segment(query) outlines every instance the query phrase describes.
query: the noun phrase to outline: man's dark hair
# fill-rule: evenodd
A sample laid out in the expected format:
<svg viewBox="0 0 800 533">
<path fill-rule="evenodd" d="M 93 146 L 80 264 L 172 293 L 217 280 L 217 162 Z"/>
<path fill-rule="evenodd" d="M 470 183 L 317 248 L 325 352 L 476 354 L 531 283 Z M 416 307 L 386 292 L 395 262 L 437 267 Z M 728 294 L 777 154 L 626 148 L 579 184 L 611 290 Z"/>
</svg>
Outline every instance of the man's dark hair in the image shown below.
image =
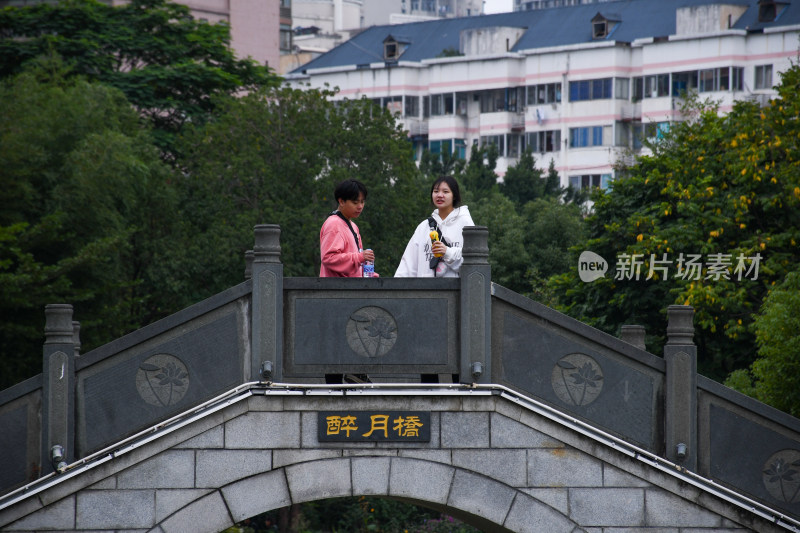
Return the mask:
<svg viewBox="0 0 800 533">
<path fill-rule="evenodd" d="M 442 176 L 436 179 L 432 185 L 430 193 L 430 197 L 432 197 L 433 192 L 437 187 L 440 183 L 446 183 L 452 191 L 453 195 L 453 207 L 459 207 L 461 203 L 461 199 L 459 187 L 457 182 L 454 177 L 449 175 L 447 176 Z"/>
<path fill-rule="evenodd" d="M 367 190 L 364 184 L 354 179 L 347 179 L 337 185 L 334 192 L 334 196 L 337 201 L 340 199 L 345 201 L 350 200 L 358 200 L 359 194 L 363 194 L 363 197 L 366 201 L 367 195 Z"/>
</svg>

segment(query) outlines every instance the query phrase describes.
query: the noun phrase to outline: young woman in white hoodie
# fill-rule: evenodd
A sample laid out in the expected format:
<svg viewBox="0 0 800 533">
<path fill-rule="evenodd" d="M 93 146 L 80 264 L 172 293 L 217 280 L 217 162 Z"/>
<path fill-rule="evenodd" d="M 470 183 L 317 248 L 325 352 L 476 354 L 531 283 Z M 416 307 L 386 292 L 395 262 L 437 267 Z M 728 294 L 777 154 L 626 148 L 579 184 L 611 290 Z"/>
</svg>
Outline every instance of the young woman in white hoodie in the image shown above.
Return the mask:
<svg viewBox="0 0 800 533">
<path fill-rule="evenodd" d="M 406 248 L 394 277 L 458 277 L 462 259 L 463 236 L 462 229 L 466 226 L 474 226 L 467 205 L 462 206 L 458 183 L 452 176 L 444 176 L 437 179 L 431 187 L 431 200 L 435 208 L 431 216 L 420 223 L 417 227 Z M 440 240 L 431 240 L 431 230 L 437 231 Z"/>
</svg>

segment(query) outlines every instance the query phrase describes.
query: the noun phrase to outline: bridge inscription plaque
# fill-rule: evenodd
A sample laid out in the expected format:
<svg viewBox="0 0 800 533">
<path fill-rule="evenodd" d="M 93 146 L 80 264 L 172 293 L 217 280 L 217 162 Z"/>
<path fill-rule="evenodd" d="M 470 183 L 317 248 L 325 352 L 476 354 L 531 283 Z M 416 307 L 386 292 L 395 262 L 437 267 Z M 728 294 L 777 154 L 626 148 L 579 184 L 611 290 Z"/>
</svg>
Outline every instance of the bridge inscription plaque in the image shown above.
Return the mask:
<svg viewBox="0 0 800 533">
<path fill-rule="evenodd" d="M 380 411 L 323 411 L 318 413 L 318 438 L 320 442 L 429 442 L 431 437 L 431 419 L 430 412 L 410 411 Z"/>
</svg>

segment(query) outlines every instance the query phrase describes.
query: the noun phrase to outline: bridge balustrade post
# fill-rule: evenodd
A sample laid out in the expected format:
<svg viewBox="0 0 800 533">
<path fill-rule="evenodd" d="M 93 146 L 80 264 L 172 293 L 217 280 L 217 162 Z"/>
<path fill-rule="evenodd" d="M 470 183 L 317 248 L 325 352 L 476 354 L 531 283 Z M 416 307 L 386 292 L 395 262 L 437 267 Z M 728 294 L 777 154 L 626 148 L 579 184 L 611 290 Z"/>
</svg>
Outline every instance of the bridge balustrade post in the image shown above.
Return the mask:
<svg viewBox="0 0 800 533">
<path fill-rule="evenodd" d="M 646 349 L 645 338 L 646 340 L 646 331 L 644 326 L 638 325 L 622 325 L 620 331 L 619 339 L 638 348 L 644 350 Z"/>
<path fill-rule="evenodd" d="M 80 321 L 72 321 L 73 332 L 73 336 L 74 356 L 79 358 L 82 345 L 80 339 Z"/>
<path fill-rule="evenodd" d="M 47 304 L 45 308 L 45 341 L 43 347 L 43 390 L 42 395 L 41 476 L 53 472 L 60 464 L 67 465 L 75 459 L 75 367 L 74 360 L 76 352 L 75 340 L 76 332 L 75 324 L 72 320 L 73 306 L 69 304 Z"/>
<path fill-rule="evenodd" d="M 667 342 L 664 348 L 664 356 L 666 364 L 665 411 L 666 422 L 665 426 L 666 458 L 692 471 L 696 471 L 698 462 L 697 413 L 697 349 L 693 341 L 693 307 L 672 304 L 667 310 L 668 317 Z"/>
<path fill-rule="evenodd" d="M 462 253 L 463 261 L 460 271 L 461 294 L 460 299 L 460 345 L 461 349 L 460 372 L 460 381 L 467 383 L 492 383 L 491 365 L 491 270 L 488 260 L 489 253 L 488 242 L 488 228 L 480 226 L 463 228 L 464 243 Z"/>
<path fill-rule="evenodd" d="M 255 243 L 252 256 L 252 265 L 250 274 L 252 278 L 251 323 L 251 351 L 250 380 L 282 381 L 283 321 L 283 266 L 280 261 L 280 226 L 273 224 L 264 224 L 254 226 Z"/>
</svg>

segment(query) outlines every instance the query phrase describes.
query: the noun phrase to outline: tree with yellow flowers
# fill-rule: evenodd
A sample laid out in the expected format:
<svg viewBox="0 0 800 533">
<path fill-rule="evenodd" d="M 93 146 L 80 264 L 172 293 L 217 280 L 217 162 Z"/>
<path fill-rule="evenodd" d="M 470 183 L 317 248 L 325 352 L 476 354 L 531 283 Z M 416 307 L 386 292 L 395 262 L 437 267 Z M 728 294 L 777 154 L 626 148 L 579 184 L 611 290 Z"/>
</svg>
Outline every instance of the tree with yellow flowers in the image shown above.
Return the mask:
<svg viewBox="0 0 800 533">
<path fill-rule="evenodd" d="M 590 250 L 607 260 L 609 269 L 605 276 L 590 282 L 581 282 L 577 268 L 549 280 L 564 312 L 615 335 L 623 324 L 645 325 L 649 350 L 660 354 L 666 330 L 666 307 L 671 304 L 686 304 L 695 307 L 695 341 L 698 346 L 698 368 L 704 375 L 721 381 L 732 371 L 748 367 L 757 357 L 755 318 L 759 315 L 764 299 L 800 262 L 800 67 L 794 66 L 782 74 L 778 98 L 762 109 L 756 102 L 739 101 L 727 115 L 721 115 L 715 103 L 688 96 L 683 107 L 684 121 L 674 123 L 661 139 L 648 144 L 653 155 L 639 157 L 634 165 L 621 169 L 610 190 L 596 194 L 593 214 L 587 220 L 589 237 L 573 250 Z"/>
</svg>

